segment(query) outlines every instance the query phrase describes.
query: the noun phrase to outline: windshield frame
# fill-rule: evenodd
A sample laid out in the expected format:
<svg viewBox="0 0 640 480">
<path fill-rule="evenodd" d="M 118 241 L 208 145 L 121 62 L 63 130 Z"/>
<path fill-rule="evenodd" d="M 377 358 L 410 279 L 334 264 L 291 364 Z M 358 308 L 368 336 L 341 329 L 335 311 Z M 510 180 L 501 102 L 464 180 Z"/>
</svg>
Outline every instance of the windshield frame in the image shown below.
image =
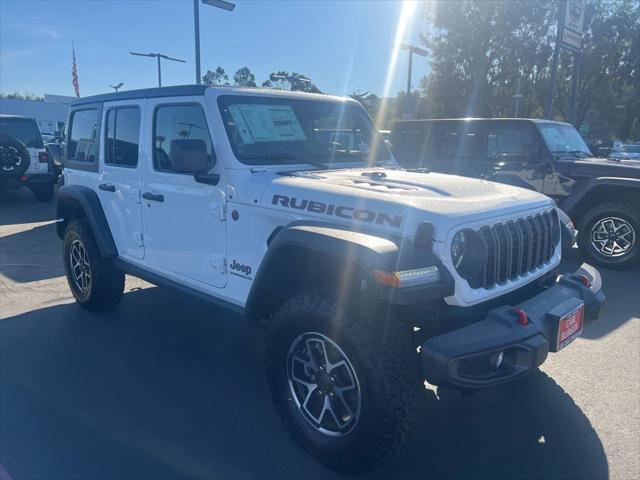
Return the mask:
<svg viewBox="0 0 640 480">
<path fill-rule="evenodd" d="M 393 156 L 388 147 L 368 113 L 358 102 L 333 97 L 319 98 L 299 97 L 284 95 L 273 95 L 268 93 L 257 95 L 248 95 L 240 93 L 225 93 L 217 96 L 215 100 L 220 116 L 227 141 L 235 159 L 241 164 L 252 167 L 268 167 L 281 168 L 285 166 L 304 166 L 319 169 L 332 169 L 349 168 L 354 165 L 377 166 L 395 163 Z M 298 108 L 305 103 L 318 103 L 329 104 L 337 108 L 353 109 L 359 113 L 364 126 L 369 130 L 363 133 L 375 147 L 366 152 L 355 150 L 348 150 L 338 149 L 331 151 L 314 153 L 310 152 L 293 155 L 289 152 L 282 152 L 282 159 L 270 152 L 263 155 L 250 153 L 244 155 L 238 149 L 238 145 L 234 142 L 232 128 L 228 123 L 228 106 L 235 104 L 247 104 L 246 103 L 282 105 L 290 105 Z"/>
</svg>

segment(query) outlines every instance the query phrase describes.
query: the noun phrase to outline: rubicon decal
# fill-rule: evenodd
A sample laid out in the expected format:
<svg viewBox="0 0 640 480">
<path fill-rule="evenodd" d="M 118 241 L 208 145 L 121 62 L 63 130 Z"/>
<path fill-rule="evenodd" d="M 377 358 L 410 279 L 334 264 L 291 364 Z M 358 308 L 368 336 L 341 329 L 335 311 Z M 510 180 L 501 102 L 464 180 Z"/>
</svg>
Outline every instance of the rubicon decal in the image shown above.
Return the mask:
<svg viewBox="0 0 640 480">
<path fill-rule="evenodd" d="M 252 268 L 248 265 L 241 264 L 234 259 L 229 266 L 231 271 L 230 273 L 234 275 L 239 276 L 243 278 L 251 279 Z"/>
<path fill-rule="evenodd" d="M 275 194 L 272 199 L 272 205 L 276 205 L 299 210 L 305 210 L 312 213 L 325 214 L 325 215 L 348 219 L 352 219 L 364 222 L 382 225 L 386 224 L 398 228 L 401 226 L 403 217 L 395 215 L 391 216 L 381 212 L 377 212 L 370 210 L 343 206 L 305 199 L 298 200 L 298 198 Z"/>
</svg>

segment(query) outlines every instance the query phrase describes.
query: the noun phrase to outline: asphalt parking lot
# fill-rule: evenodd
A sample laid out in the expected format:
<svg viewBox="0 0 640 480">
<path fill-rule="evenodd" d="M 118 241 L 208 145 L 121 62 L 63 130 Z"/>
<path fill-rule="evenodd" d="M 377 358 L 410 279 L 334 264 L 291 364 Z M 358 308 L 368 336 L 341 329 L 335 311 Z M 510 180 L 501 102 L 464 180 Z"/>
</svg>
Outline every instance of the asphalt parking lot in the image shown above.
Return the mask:
<svg viewBox="0 0 640 480">
<path fill-rule="evenodd" d="M 41 204 L 26 190 L 0 193 L 0 464 L 12 478 L 47 478 L 338 478 L 309 458 L 292 442 L 271 404 L 263 371 L 263 332 L 230 313 L 194 299 L 179 296 L 129 277 L 123 301 L 112 311 L 92 315 L 75 305 L 66 284 L 61 259 L 61 243 L 55 234 L 55 202 Z M 640 478 L 640 269 L 629 271 L 602 271 L 608 302 L 603 319 L 585 329 L 585 333 L 570 348 L 550 357 L 542 371 L 514 385 L 465 397 L 453 392 L 429 392 L 424 404 L 425 416 L 419 433 L 410 447 L 367 478 L 483 477 L 488 478 Z M 576 254 L 564 261 L 563 268 L 575 268 L 580 262 Z"/>
</svg>

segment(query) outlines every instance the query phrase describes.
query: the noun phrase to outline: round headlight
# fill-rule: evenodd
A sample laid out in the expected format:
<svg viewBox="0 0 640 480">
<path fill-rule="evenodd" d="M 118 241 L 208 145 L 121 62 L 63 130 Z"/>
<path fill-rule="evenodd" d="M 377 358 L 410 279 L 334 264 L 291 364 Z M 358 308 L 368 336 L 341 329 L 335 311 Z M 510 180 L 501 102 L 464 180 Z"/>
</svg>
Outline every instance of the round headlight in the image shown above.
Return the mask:
<svg viewBox="0 0 640 480">
<path fill-rule="evenodd" d="M 452 262 L 459 275 L 466 279 L 470 279 L 477 275 L 481 272 L 486 261 L 487 255 L 486 247 L 479 234 L 475 231 L 471 229 L 464 229 L 457 232 L 452 239 L 451 248 L 451 254 Z"/>
<path fill-rule="evenodd" d="M 464 231 L 462 230 L 455 234 L 451 244 L 451 256 L 454 267 L 458 269 L 464 259 L 465 253 L 465 244 L 466 240 Z"/>
</svg>

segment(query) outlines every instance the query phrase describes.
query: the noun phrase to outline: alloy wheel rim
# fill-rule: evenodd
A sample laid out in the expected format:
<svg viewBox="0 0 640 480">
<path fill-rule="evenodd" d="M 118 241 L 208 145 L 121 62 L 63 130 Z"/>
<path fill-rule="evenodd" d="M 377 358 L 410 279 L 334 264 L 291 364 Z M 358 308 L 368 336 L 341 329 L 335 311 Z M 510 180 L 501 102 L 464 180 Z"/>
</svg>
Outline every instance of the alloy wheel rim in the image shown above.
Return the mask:
<svg viewBox="0 0 640 480">
<path fill-rule="evenodd" d="M 315 332 L 308 332 L 296 337 L 289 350 L 287 364 L 288 383 L 295 403 L 302 415 L 317 431 L 330 436 L 343 436 L 352 431 L 358 421 L 361 408 L 361 389 L 356 373 L 350 361 L 342 349 L 327 336 Z"/>
<path fill-rule="evenodd" d="M 88 293 L 91 285 L 91 271 L 88 256 L 85 248 L 83 244 L 80 240 L 74 240 L 71 245 L 70 250 L 70 255 L 71 275 L 76 288 L 84 294 Z"/>
<path fill-rule="evenodd" d="M 11 172 L 19 168 L 22 163 L 22 159 L 18 152 L 16 148 L 12 146 L 4 145 L 0 147 L 0 169 L 5 172 Z"/>
<path fill-rule="evenodd" d="M 591 230 L 591 244 L 601 255 L 612 258 L 623 256 L 629 252 L 634 245 L 636 235 L 633 226 L 627 221 L 618 217 L 605 217 L 594 224 Z"/>
</svg>

